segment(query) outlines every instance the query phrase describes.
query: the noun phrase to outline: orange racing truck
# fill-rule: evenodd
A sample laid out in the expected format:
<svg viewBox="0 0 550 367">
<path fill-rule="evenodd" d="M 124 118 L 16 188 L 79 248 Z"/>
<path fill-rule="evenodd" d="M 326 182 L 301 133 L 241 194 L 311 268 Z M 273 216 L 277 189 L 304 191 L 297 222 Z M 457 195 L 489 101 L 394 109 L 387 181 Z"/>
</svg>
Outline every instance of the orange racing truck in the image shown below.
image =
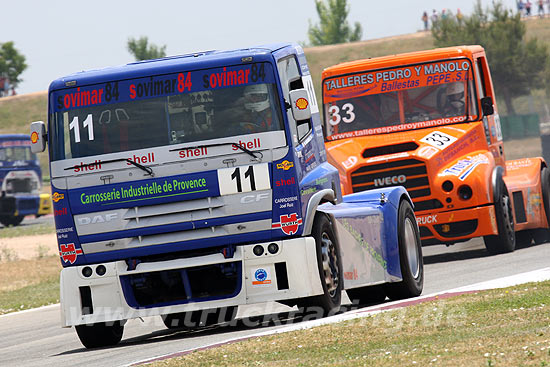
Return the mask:
<svg viewBox="0 0 550 367">
<path fill-rule="evenodd" d="M 338 167 L 343 194 L 348 194 L 376 188 L 401 185 L 406 188 L 413 200 L 423 246 L 442 243 L 449 245 L 482 236 L 487 250 L 494 254 L 514 251 L 517 241 L 527 244 L 544 242 L 548 239 L 549 185 L 550 173 L 541 157 L 506 161 L 496 100 L 485 50 L 480 46 L 457 46 L 347 62 L 324 69 L 322 76 L 325 138 L 329 162 Z"/>
</svg>

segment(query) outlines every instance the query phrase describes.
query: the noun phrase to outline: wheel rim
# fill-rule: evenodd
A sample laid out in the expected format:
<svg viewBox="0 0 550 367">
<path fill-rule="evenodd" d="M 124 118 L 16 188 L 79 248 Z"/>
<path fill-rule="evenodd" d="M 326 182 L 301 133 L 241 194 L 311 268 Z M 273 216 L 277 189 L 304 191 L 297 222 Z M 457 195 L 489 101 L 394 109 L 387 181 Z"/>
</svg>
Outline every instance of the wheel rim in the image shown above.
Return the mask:
<svg viewBox="0 0 550 367">
<path fill-rule="evenodd" d="M 410 218 L 406 217 L 404 225 L 404 243 L 410 272 L 415 280 L 418 276 L 420 271 L 418 250 L 417 247 L 417 240 L 415 231 L 413 223 Z"/>
<path fill-rule="evenodd" d="M 510 240 L 513 241 L 515 237 L 514 228 L 513 218 L 512 213 L 512 209 L 509 202 L 510 200 L 509 196 L 507 194 L 503 194 L 501 202 L 504 219 L 504 222 L 507 235 Z"/>
<path fill-rule="evenodd" d="M 327 232 L 323 232 L 321 239 L 322 263 L 326 287 L 330 297 L 334 297 L 338 288 L 339 282 L 339 278 L 337 261 L 337 256 L 335 246 Z"/>
</svg>

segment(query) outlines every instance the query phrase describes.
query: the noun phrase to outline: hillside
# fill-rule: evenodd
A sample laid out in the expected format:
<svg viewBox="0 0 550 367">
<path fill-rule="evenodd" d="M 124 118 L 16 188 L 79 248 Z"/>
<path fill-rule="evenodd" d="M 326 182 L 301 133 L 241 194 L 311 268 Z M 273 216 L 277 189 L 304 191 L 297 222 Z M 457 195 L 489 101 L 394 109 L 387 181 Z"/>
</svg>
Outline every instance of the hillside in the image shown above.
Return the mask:
<svg viewBox="0 0 550 367">
<path fill-rule="evenodd" d="M 321 73 L 324 68 L 341 62 L 359 59 L 433 48 L 433 40 L 430 32 L 418 32 L 411 34 L 343 44 L 306 48 L 305 52 L 317 92 L 318 97 L 320 101 L 320 79 Z M 27 133 L 30 122 L 40 120 L 47 121 L 47 93 L 43 91 L 30 94 L 0 98 L 0 133 Z M 546 100 L 542 92 L 535 90 L 531 96 L 520 99 L 516 102 L 517 113 L 543 113 Z M 550 18 L 541 19 L 534 17 L 526 21 L 528 38 L 535 37 L 550 45 Z M 499 103 L 502 115 L 503 109 L 503 103 Z M 74 70 L 67 70 L 68 74 Z"/>
</svg>

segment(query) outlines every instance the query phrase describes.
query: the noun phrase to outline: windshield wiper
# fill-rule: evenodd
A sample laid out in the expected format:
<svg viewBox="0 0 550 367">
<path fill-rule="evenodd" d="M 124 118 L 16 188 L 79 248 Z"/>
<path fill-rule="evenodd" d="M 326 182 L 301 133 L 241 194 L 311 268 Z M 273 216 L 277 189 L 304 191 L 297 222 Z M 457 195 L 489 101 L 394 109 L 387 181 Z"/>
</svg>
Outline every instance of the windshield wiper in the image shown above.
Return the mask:
<svg viewBox="0 0 550 367">
<path fill-rule="evenodd" d="M 65 168 L 64 170 L 72 170 L 78 168 L 84 168 L 95 165 L 100 164 L 106 163 L 123 162 L 127 162 L 139 168 L 144 171 L 149 175 L 153 177 L 154 177 L 154 173 L 152 169 L 152 168 L 143 165 L 132 160 L 128 158 L 122 158 L 118 159 L 108 160 L 102 161 L 98 161 L 85 164 L 76 165 L 74 166 Z"/>
<path fill-rule="evenodd" d="M 172 149 L 170 150 L 171 152 L 176 151 L 181 151 L 191 149 L 198 149 L 206 147 L 225 146 L 230 145 L 237 148 L 246 153 L 252 157 L 256 160 L 259 161 L 263 158 L 263 154 L 259 151 L 252 151 L 246 148 L 239 144 L 232 142 L 229 142 L 225 143 L 221 143 L 207 144 L 190 147 L 180 148 L 176 149 Z M 260 154 L 257 157 L 256 154 Z"/>
</svg>

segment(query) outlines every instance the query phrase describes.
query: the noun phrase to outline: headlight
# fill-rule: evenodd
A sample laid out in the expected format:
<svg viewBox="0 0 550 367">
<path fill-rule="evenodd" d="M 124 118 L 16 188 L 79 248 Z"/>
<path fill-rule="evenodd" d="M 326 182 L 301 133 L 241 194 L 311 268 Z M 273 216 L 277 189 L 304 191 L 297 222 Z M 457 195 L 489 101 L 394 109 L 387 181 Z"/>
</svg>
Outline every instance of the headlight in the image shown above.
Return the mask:
<svg viewBox="0 0 550 367">
<path fill-rule="evenodd" d="M 458 188 L 458 195 L 461 200 L 468 200 L 472 197 L 473 193 L 471 187 L 467 185 L 463 185 Z"/>
</svg>

